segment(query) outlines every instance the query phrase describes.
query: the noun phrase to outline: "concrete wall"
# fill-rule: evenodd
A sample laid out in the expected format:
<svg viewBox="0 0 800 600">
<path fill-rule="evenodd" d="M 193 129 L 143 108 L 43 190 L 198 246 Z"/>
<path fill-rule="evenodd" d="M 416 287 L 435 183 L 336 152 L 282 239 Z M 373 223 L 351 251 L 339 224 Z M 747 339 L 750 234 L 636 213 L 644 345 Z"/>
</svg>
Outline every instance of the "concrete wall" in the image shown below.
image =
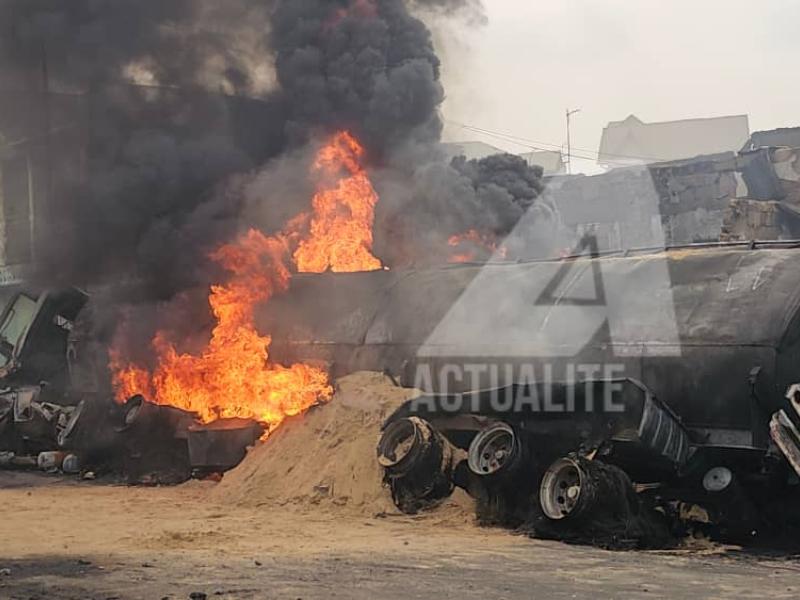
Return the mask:
<svg viewBox="0 0 800 600">
<path fill-rule="evenodd" d="M 800 148 L 778 148 L 771 151 L 771 160 L 777 176 L 785 194 L 784 201 L 793 204 L 800 206 Z"/>
<path fill-rule="evenodd" d="M 733 154 L 721 157 L 612 170 L 605 174 L 589 177 L 581 176 L 551 179 L 547 192 L 559 210 L 565 246 L 574 243 L 589 229 L 596 232 L 600 251 L 680 244 L 718 240 L 724 216 L 730 200 L 737 195 L 738 179 L 732 168 Z"/>
<path fill-rule="evenodd" d="M 734 170 L 734 156 L 701 159 L 674 164 L 655 165 L 650 169 L 659 199 L 659 211 L 667 245 L 715 241 L 719 238 L 725 212 L 731 199 L 737 196 L 738 179 Z"/>
<path fill-rule="evenodd" d="M 588 232 L 595 233 L 600 251 L 717 241 L 721 239 L 777 239 L 800 236 L 800 149 L 776 148 L 744 152 L 740 154 L 728 153 L 680 161 L 613 170 L 601 175 L 551 178 L 547 190 L 559 212 L 562 232 L 562 246 L 573 246 Z"/>
<path fill-rule="evenodd" d="M 752 199 L 751 197 L 737 198 L 731 201 L 726 213 L 721 239 L 725 241 L 795 239 L 800 238 L 800 148 L 773 148 L 760 151 L 768 158 L 769 168 L 767 175 L 772 175 L 774 189 L 772 193 L 774 200 Z M 741 195 L 752 196 L 756 190 L 745 188 Z M 768 177 L 760 176 L 761 182 L 768 181 Z"/>
<path fill-rule="evenodd" d="M 731 203 L 729 209 L 726 213 L 720 240 L 725 241 L 776 240 L 783 237 L 783 229 L 781 223 L 781 213 L 778 201 L 764 201 L 741 199 L 733 199 Z"/>
</svg>

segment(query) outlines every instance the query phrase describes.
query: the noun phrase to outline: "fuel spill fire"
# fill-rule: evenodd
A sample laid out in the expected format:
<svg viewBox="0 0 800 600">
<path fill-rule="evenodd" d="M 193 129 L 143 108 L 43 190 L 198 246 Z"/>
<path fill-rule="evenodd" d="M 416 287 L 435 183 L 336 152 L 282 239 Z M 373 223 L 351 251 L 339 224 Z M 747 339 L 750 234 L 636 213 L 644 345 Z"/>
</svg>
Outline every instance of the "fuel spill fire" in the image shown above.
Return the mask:
<svg viewBox="0 0 800 600">
<path fill-rule="evenodd" d="M 488 255 L 497 254 L 499 258 L 505 258 L 507 251 L 505 247 L 499 246 L 494 235 L 489 233 L 482 233 L 474 229 L 472 229 L 460 234 L 451 236 L 448 240 L 448 245 L 452 250 L 449 258 L 449 262 L 454 263 L 460 263 L 471 262 L 479 259 L 483 255 Z"/>
<path fill-rule="evenodd" d="M 270 335 L 260 335 L 255 326 L 254 308 L 289 287 L 293 262 L 297 272 L 349 272 L 382 269 L 381 262 L 371 253 L 374 212 L 378 197 L 362 165 L 364 149 L 349 132 L 338 132 L 318 153 L 312 169 L 319 182 L 310 213 L 299 214 L 278 234 L 269 237 L 253 228 L 233 242 L 220 247 L 210 256 L 230 274 L 226 282 L 210 287 L 209 303 L 216 322 L 207 347 L 197 355 L 179 353 L 166 332 L 158 331 L 152 342 L 158 363 L 152 371 L 124 361 L 121 349 L 116 346 L 110 352 L 110 366 L 117 400 L 123 402 L 137 393 L 158 404 L 174 406 L 197 413 L 203 422 L 232 417 L 251 418 L 263 423 L 270 432 L 287 417 L 301 413 L 313 405 L 331 399 L 332 391 L 326 371 L 304 363 L 284 366 L 269 361 Z"/>
</svg>

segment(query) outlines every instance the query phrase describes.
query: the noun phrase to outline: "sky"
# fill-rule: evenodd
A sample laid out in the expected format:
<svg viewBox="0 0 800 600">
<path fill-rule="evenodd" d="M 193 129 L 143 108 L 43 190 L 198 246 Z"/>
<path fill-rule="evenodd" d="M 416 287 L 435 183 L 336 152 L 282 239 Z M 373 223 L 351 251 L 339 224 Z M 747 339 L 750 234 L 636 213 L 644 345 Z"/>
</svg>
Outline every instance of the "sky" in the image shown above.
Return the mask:
<svg viewBox="0 0 800 600">
<path fill-rule="evenodd" d="M 443 109 L 446 141 L 481 140 L 514 153 L 530 151 L 529 146 L 555 149 L 566 142 L 565 109 L 582 109 L 572 117 L 572 150 L 590 160 L 574 158 L 573 169 L 579 172 L 597 172 L 594 160 L 604 125 L 632 114 L 647 122 L 748 113 L 752 131 L 800 124 L 800 0 L 581 0 L 484 0 L 489 23 L 479 27 L 450 28 L 437 36 L 447 96 Z M 527 139 L 522 145 L 464 129 L 462 124 Z"/>
</svg>

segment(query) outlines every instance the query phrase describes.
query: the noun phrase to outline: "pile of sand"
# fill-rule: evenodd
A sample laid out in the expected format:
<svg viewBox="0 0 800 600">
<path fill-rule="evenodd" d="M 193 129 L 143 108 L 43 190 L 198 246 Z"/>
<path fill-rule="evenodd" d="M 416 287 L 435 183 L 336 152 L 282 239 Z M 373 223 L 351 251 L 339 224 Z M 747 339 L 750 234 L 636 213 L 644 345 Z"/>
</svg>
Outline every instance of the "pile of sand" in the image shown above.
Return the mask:
<svg viewBox="0 0 800 600">
<path fill-rule="evenodd" d="M 387 489 L 382 482 L 382 470 L 376 461 L 376 449 L 382 424 L 400 405 L 417 395 L 416 391 L 398 387 L 381 373 L 361 372 L 339 379 L 334 397 L 329 403 L 315 407 L 303 415 L 288 419 L 265 442 L 250 450 L 244 461 L 235 469 L 227 473 L 212 493 L 217 500 L 247 506 L 295 506 L 302 508 L 350 510 L 367 515 L 398 513 Z M 467 520 L 473 509 L 467 496 L 456 490 L 457 494 L 438 511 L 440 517 Z"/>
</svg>

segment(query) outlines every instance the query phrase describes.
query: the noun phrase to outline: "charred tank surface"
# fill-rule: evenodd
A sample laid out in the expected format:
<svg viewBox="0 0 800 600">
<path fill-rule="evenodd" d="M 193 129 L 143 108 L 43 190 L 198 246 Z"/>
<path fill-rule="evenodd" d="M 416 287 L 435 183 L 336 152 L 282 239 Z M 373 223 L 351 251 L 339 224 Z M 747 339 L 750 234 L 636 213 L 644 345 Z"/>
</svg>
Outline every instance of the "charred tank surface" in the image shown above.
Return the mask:
<svg viewBox="0 0 800 600">
<path fill-rule="evenodd" d="M 297 276 L 287 294 L 272 300 L 259 316 L 263 330 L 273 332 L 272 354 L 282 361 L 317 359 L 329 361 L 335 375 L 363 369 L 388 370 L 410 387 L 419 382 L 419 365 L 432 365 L 434 376 L 443 364 L 497 363 L 518 368 L 495 379 L 488 371 L 469 379 L 431 377 L 431 391 L 474 391 L 518 382 L 520 365 L 552 366 L 554 380 L 562 380 L 568 364 L 619 364 L 624 377 L 640 381 L 711 444 L 764 448 L 769 443 L 765 425 L 773 411 L 785 406 L 784 391 L 797 380 L 800 341 L 800 249 L 783 247 L 754 249 L 722 246 L 626 256 L 592 257 L 513 264 L 455 265 L 431 270 Z"/>
<path fill-rule="evenodd" d="M 402 385 L 423 389 L 423 397 L 401 408 L 386 424 L 417 417 L 425 421 L 464 457 L 452 469 L 452 480 L 511 524 L 534 523 L 533 529 L 579 539 L 582 532 L 598 540 L 597 522 L 608 523 L 609 544 L 649 545 L 636 536 L 669 537 L 659 515 L 673 517 L 698 510 L 724 534 L 739 540 L 800 523 L 797 507 L 800 466 L 800 414 L 785 393 L 800 377 L 800 245 L 788 243 L 701 247 L 510 264 L 458 265 L 428 270 L 297 277 L 287 295 L 275 299 L 260 317 L 265 330 L 273 332 L 272 354 L 281 361 L 326 360 L 335 375 L 363 369 L 390 372 Z M 617 414 L 585 408 L 613 388 L 623 409 Z M 580 511 L 597 519 L 552 518 L 559 499 L 586 507 Z M 493 398 L 537 397 L 515 410 L 498 410 Z M 570 464 L 589 482 L 585 488 L 569 484 Z M 632 515 L 641 526 L 629 530 Z"/>
</svg>

